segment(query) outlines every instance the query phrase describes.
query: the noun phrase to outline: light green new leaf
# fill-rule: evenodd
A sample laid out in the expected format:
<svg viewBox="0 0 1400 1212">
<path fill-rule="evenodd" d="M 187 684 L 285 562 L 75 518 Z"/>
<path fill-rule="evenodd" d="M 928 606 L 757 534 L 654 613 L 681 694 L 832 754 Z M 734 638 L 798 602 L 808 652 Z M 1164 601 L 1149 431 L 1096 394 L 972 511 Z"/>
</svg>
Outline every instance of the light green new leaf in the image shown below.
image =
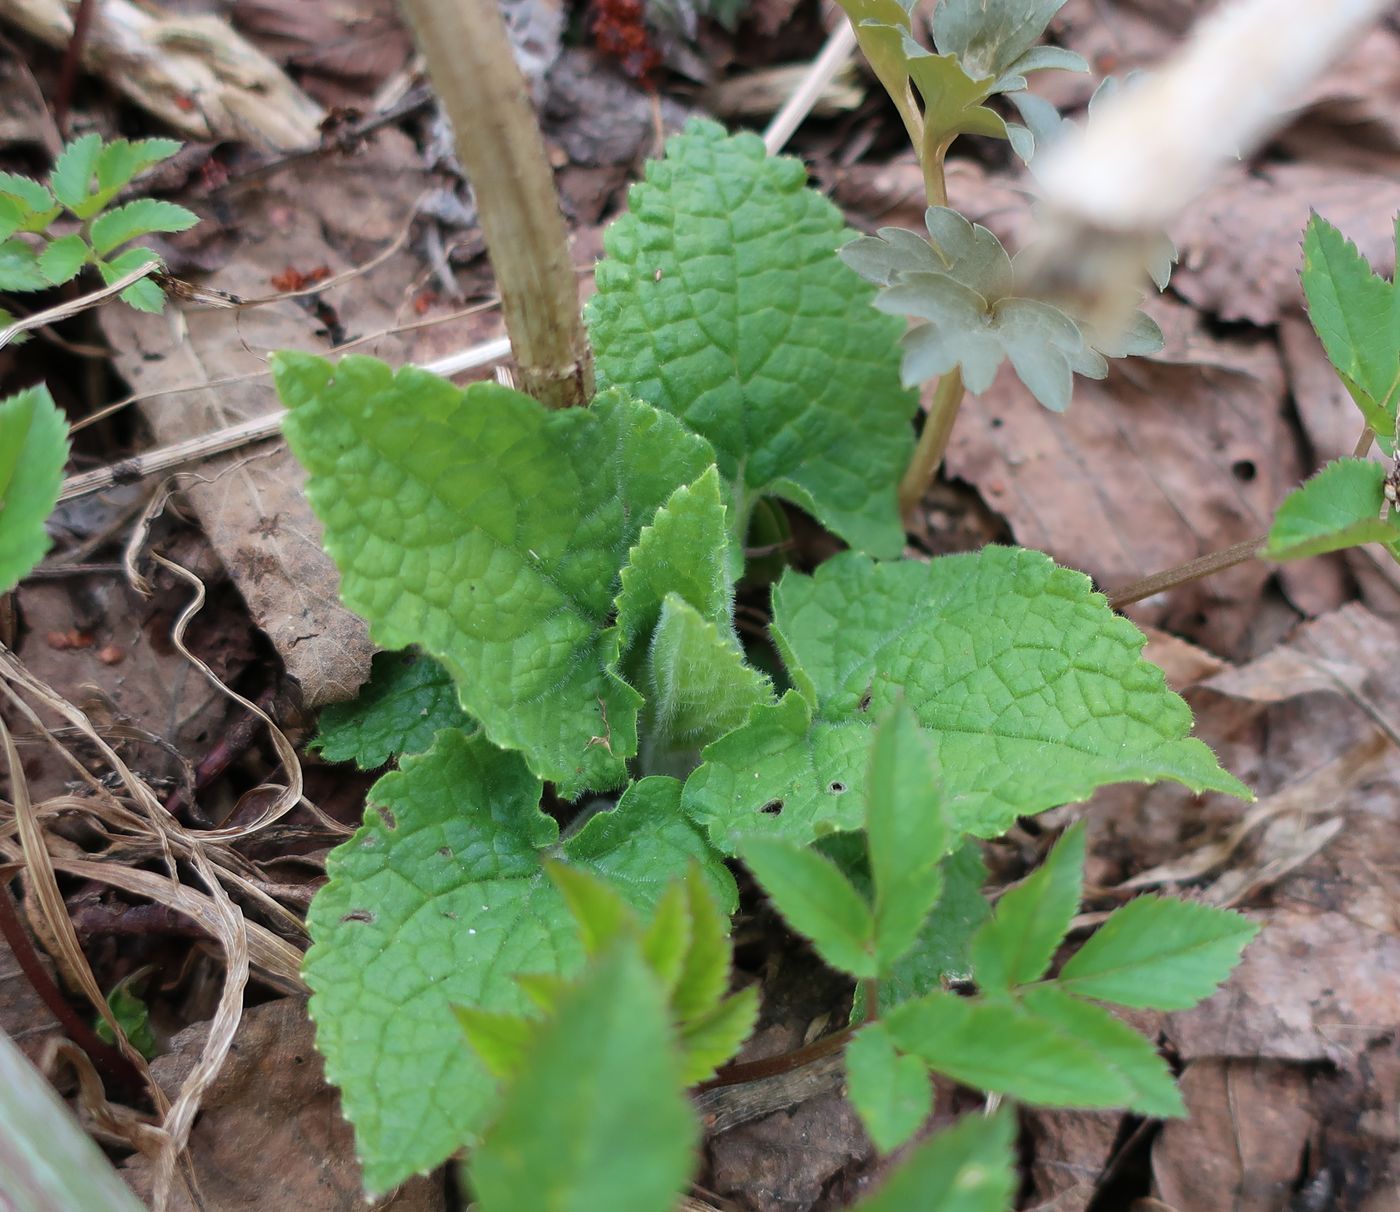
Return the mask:
<svg viewBox="0 0 1400 1212">
<path fill-rule="evenodd" d="M 898 1053 L 885 1028 L 877 1021 L 862 1028 L 844 1051 L 848 1096 L 876 1147 L 883 1153 L 890 1152 L 909 1139 L 930 1114 L 933 1106 L 933 1087 L 927 1067 L 919 1058 Z"/>
<path fill-rule="evenodd" d="M 38 255 L 38 269 L 51 285 L 60 285 L 69 281 L 79 273 L 89 258 L 89 248 L 80 234 L 72 234 L 49 242 Z"/>
<path fill-rule="evenodd" d="M 474 1142 L 490 1115 L 495 1082 L 464 1041 L 450 1007 L 461 1006 L 496 1014 L 521 1014 L 531 1007 L 517 974 L 570 975 L 583 959 L 578 932 L 560 893 L 543 872 L 543 858 L 560 855 L 557 824 L 538 808 L 541 785 L 517 754 L 499 750 L 482 738 L 444 731 L 433 749 L 376 783 L 364 827 L 327 860 L 328 882 L 314 898 L 307 921 L 314 941 L 304 965 L 319 1048 L 353 1126 L 368 1188 L 383 1191 Z M 611 880 L 632 905 L 644 910 L 656 903 L 669 883 L 699 861 L 711 886 L 733 888 L 732 879 L 680 813 L 674 780 L 648 779 L 628 791 L 613 810 L 598 814 L 562 846 L 562 859 Z"/>
<path fill-rule="evenodd" d="M 968 1114 L 956 1126 L 938 1133 L 916 1147 L 876 1193 L 856 1205 L 856 1212 L 911 1212 L 916 1209 L 941 1212 L 1009 1212 L 1018 1182 L 1013 1153 L 1015 1122 L 1009 1109 L 992 1116 Z"/>
<path fill-rule="evenodd" d="M 997 77 L 995 91 L 1025 88 L 1024 73 L 1054 67 L 1080 71 L 1088 70 L 1082 58 L 1057 48 L 1036 46 L 1065 0 L 1011 0 L 990 4 L 985 0 L 942 0 L 933 17 L 933 38 L 940 52 L 956 54 L 970 74 Z"/>
<path fill-rule="evenodd" d="M 1082 822 L 1071 827 L 1054 846 L 1040 867 L 999 899 L 991 917 L 972 938 L 971 955 L 977 983 L 984 991 L 1006 992 L 1019 985 L 1035 981 L 1045 974 L 1080 902 L 1085 851 L 1085 830 Z"/>
<path fill-rule="evenodd" d="M 161 138 L 135 140 L 117 139 L 103 147 L 96 164 L 99 192 L 109 199 L 140 173 L 180 151 L 181 144 L 176 140 Z"/>
<path fill-rule="evenodd" d="M 923 117 L 922 156 L 927 157 L 940 155 L 956 135 L 966 133 L 1006 139 L 1008 135 L 1004 119 L 981 103 L 992 93 L 995 82 L 991 76 L 972 76 L 954 54 L 931 54 L 905 33 L 902 37 L 907 71 L 922 101 Z"/>
<path fill-rule="evenodd" d="M 649 685 L 648 716 L 664 744 L 696 750 L 743 725 L 757 708 L 773 701 L 770 680 L 745 662 L 742 650 L 729 628 L 706 618 L 680 597 L 672 594 L 664 602 L 648 656 Z"/>
<path fill-rule="evenodd" d="M 816 851 L 779 840 L 752 837 L 741 844 L 740 854 L 790 926 L 810 940 L 818 953 L 829 965 L 864 980 L 878 975 L 874 952 L 874 921 L 869 906 L 836 865 Z"/>
<path fill-rule="evenodd" d="M 698 867 L 692 867 L 687 873 L 685 884 L 689 905 L 689 943 L 682 967 L 670 995 L 674 1013 L 681 1023 L 697 1018 L 717 1005 L 728 986 L 731 955 L 728 939 L 729 923 L 725 908 L 732 910 L 738 901 L 732 883 L 726 888 L 727 898 L 722 901 L 714 896 Z"/>
<path fill-rule="evenodd" d="M 742 540 L 756 499 L 769 494 L 794 502 L 858 548 L 895 555 L 904 544 L 894 489 L 910 455 L 915 398 L 897 384 L 897 321 L 877 315 L 867 306 L 872 291 L 831 255 L 847 234 L 837 208 L 805 184 L 805 169 L 797 160 L 768 157 L 759 138 L 749 133 L 729 138 L 717 124 L 695 121 L 668 143 L 666 159 L 648 165 L 645 182 L 632 187 L 629 210 L 605 233 L 606 258 L 596 267 L 597 292 L 586 307 L 601 385 L 615 385 L 678 417 L 713 444 L 729 495 L 727 520 L 732 534 Z"/>
<path fill-rule="evenodd" d="M 678 1043 L 683 1053 L 682 1078 L 687 1087 L 712 1076 L 718 1067 L 733 1057 L 745 1040 L 752 1034 L 759 1012 L 759 992 L 757 986 L 750 986 L 717 1003 L 704 1012 L 682 1021 Z"/>
<path fill-rule="evenodd" d="M 1397 402 L 1400 398 L 1400 290 L 1375 273 L 1353 243 L 1324 219 L 1314 213 L 1305 232 L 1302 280 L 1310 318 L 1330 359 L 1387 455 L 1394 453 Z"/>
<path fill-rule="evenodd" d="M 89 190 L 102 145 L 99 134 L 90 133 L 68 143 L 57 158 L 49 178 L 49 185 L 55 197 L 71 211 L 81 217 L 89 217 L 83 204 L 90 200 Z"/>
<path fill-rule="evenodd" d="M 633 945 L 618 945 L 590 965 L 579 984 L 564 995 L 553 1018 L 538 1031 L 525 1062 L 504 1096 L 498 1117 L 470 1159 L 468 1173 L 480 1212 L 657 1212 L 674 1204 L 694 1169 L 700 1126 L 685 1094 L 663 994 Z"/>
<path fill-rule="evenodd" d="M 152 233 L 174 233 L 187 230 L 199 221 L 198 216 L 184 207 L 162 200 L 142 198 L 104 213 L 91 224 L 90 234 L 93 247 L 100 256 L 131 240 Z"/>
<path fill-rule="evenodd" d="M 342 571 L 342 598 L 369 622 L 376 641 L 391 649 L 418 644 L 447 667 L 457 684 L 461 702 L 496 744 L 522 751 L 537 774 L 556 782 L 563 797 L 620 785 L 636 746 L 636 720 L 642 697 L 614 672 L 619 634 L 610 624 L 621 569 L 642 528 L 680 485 L 695 480 L 712 461 L 706 444 L 648 405 L 607 392 L 589 408 L 550 412 L 528 397 L 491 383 L 463 389 L 413 367 L 394 372 L 373 358 L 348 357 L 336 365 L 306 355 L 281 353 L 273 361 L 278 390 L 290 410 L 285 426 L 290 445 L 309 471 L 308 496 L 326 527 L 325 546 Z"/>
<path fill-rule="evenodd" d="M 939 991 L 897 1007 L 882 1019 L 898 1049 L 921 1057 L 933 1070 L 968 1085 L 1046 1106 L 1097 1108 L 1128 1106 L 1134 1096 L 1133 1088 L 1112 1064 L 1046 1021 L 1011 1003 L 969 999 Z"/>
<path fill-rule="evenodd" d="M 55 203 L 54 197 L 44 185 L 30 178 L 10 172 L 0 172 L 0 196 L 8 196 L 19 202 L 26 217 L 47 215 L 53 210 Z M 33 230 L 27 226 L 22 230 Z"/>
<path fill-rule="evenodd" d="M 159 256 L 150 249 L 138 246 L 127 250 L 108 260 L 98 260 L 97 265 L 104 282 L 110 285 L 149 262 L 161 263 Z M 137 281 L 120 293 L 119 298 L 137 310 L 157 314 L 163 311 L 165 301 L 164 294 L 156 283 L 148 277 Z"/>
<path fill-rule="evenodd" d="M 44 525 L 56 503 L 69 450 L 68 427 L 46 388 L 39 385 L 0 401 L 0 595 L 9 591 L 39 563 L 51 545 Z"/>
<path fill-rule="evenodd" d="M 1124 1106 L 1141 1114 L 1159 1118 L 1179 1117 L 1186 1113 L 1182 1097 L 1164 1060 L 1148 1040 L 1103 1008 L 1070 996 L 1055 984 L 1044 984 L 1026 990 L 1021 998 L 1022 1004 L 1037 1018 L 1051 1023 L 1070 1038 L 1089 1048 L 1118 1071 L 1132 1089 L 1132 1098 Z"/>
<path fill-rule="evenodd" d="M 1370 460 L 1347 458 L 1334 460 L 1285 499 L 1275 516 L 1263 555 L 1266 559 L 1285 560 L 1304 558 L 1370 542 L 1389 544 L 1400 542 L 1400 520 L 1393 511 L 1386 511 L 1384 492 L 1387 470 L 1379 463 Z"/>
<path fill-rule="evenodd" d="M 882 975 L 913 945 L 924 922 L 942 893 L 941 862 L 951 841 L 943 813 L 937 767 L 930 742 L 903 701 L 873 730 L 867 803 L 867 839 L 874 898 L 876 952 Z"/>
<path fill-rule="evenodd" d="M 736 837 L 759 833 L 805 843 L 829 831 L 856 829 L 868 774 L 867 724 L 904 698 L 932 739 L 952 829 L 996 837 L 1018 817 L 1086 798 L 1098 787 L 1113 782 L 1174 780 L 1197 790 L 1214 789 L 1248 798 L 1248 790 L 1221 770 L 1207 746 L 1188 736 L 1192 720 L 1187 705 L 1166 687 L 1161 670 L 1140 657 L 1144 637 L 1129 621 L 1114 615 L 1083 574 L 1056 567 L 1043 553 L 991 546 L 974 554 L 880 564 L 849 552 L 826 562 L 811 576 L 789 572 L 775 589 L 773 634 L 797 691 L 704 751 L 705 760 L 686 783 L 685 806 L 723 849 Z M 799 691 L 812 721 L 804 732 Z"/>
<path fill-rule="evenodd" d="M 519 1015 L 487 1011 L 474 1007 L 456 1005 L 451 1008 L 469 1043 L 489 1073 L 500 1080 L 512 1080 L 523 1066 L 540 1026 L 540 1020 Z"/>
<path fill-rule="evenodd" d="M 0 243 L 0 291 L 33 291 L 45 289 L 51 284 L 39 265 L 38 256 L 34 249 L 19 239 L 7 239 Z"/>
<path fill-rule="evenodd" d="M 1240 914 L 1191 902 L 1145 895 L 1118 909 L 1062 968 L 1057 983 L 1070 993 L 1132 1007 L 1182 1011 L 1211 995 L 1236 964 L 1244 947 L 1257 934 L 1260 927 Z"/>
<path fill-rule="evenodd" d="M 370 680 L 354 701 L 325 707 L 318 718 L 318 733 L 311 747 L 331 762 L 353 761 L 363 770 L 377 769 L 396 757 L 424 752 L 432 746 L 436 733 L 443 729 L 470 731 L 476 726 L 461 710 L 451 676 L 435 660 L 415 652 L 377 653 L 373 660 Z"/>
</svg>

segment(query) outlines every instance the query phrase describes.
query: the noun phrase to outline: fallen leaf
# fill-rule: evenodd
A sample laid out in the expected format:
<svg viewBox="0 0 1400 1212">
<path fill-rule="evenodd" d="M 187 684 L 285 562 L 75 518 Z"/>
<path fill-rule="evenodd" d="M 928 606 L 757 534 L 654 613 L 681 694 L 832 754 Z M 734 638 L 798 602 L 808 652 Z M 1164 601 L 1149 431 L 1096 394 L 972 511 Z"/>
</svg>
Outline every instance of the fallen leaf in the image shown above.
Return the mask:
<svg viewBox="0 0 1400 1212">
<path fill-rule="evenodd" d="M 1031 1143 L 1031 1172 L 1032 1192 L 1026 1207 L 1033 1212 L 1084 1212 L 1095 1193 L 1099 1178 L 1112 1157 L 1122 1124 L 1122 1114 L 1099 1112 L 1032 1111 L 1025 1113 L 1024 1121 Z"/>
</svg>

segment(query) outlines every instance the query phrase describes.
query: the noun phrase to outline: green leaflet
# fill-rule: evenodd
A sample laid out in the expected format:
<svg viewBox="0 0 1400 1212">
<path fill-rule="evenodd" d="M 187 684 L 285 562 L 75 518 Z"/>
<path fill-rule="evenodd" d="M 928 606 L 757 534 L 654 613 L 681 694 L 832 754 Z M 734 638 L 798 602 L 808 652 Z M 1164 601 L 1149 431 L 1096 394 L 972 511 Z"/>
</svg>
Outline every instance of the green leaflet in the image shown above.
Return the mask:
<svg viewBox="0 0 1400 1212">
<path fill-rule="evenodd" d="M 916 1147 L 876 1193 L 855 1206 L 858 1212 L 912 1212 L 915 1208 L 945 1212 L 1008 1212 L 1018 1183 L 1013 1152 L 1015 1121 L 1008 1109 L 991 1116 L 968 1114 L 953 1127 L 938 1133 Z"/>
<path fill-rule="evenodd" d="M 422 753 L 431 748 L 436 733 L 443 728 L 469 732 L 475 725 L 459 708 L 455 686 L 446 670 L 430 658 L 414 652 L 377 653 L 373 660 L 371 678 L 354 701 L 327 706 L 319 716 L 317 737 L 311 744 L 326 760 L 336 762 L 354 761 L 362 770 L 376 769 L 398 756 Z"/>
<path fill-rule="evenodd" d="M 494 1080 L 464 1043 L 450 1006 L 517 1015 L 530 1005 L 515 978 L 519 973 L 569 974 L 583 958 L 576 928 L 557 888 L 544 875 L 542 861 L 551 855 L 613 880 L 630 902 L 645 907 L 659 899 L 667 882 L 698 862 L 722 904 L 733 909 L 733 880 L 679 811 L 679 785 L 668 779 L 647 779 L 631 787 L 612 811 L 600 813 L 561 845 L 556 823 L 538 809 L 540 784 L 518 755 L 497 749 L 482 737 L 444 731 L 432 750 L 377 782 L 365 826 L 328 859 L 329 881 L 312 902 L 307 922 L 314 942 L 303 966 L 328 1077 L 340 1087 L 370 1190 L 385 1190 L 475 1140 L 492 1111 Z"/>
<path fill-rule="evenodd" d="M 39 563 L 51 545 L 44 524 L 56 503 L 69 450 L 68 427 L 45 386 L 30 388 L 0 402 L 0 595 L 9 591 Z"/>
<path fill-rule="evenodd" d="M 1400 520 L 1388 508 L 1384 493 L 1387 472 L 1380 463 L 1363 459 L 1349 458 L 1334 460 L 1287 497 L 1279 507 L 1269 533 L 1263 556 L 1274 561 L 1304 558 L 1370 542 L 1378 542 L 1390 547 L 1400 542 Z"/>
<path fill-rule="evenodd" d="M 996 81 L 991 91 L 999 92 L 1026 88 L 1025 73 L 1052 68 L 1081 72 L 1090 70 L 1081 56 L 1058 47 L 1037 45 L 1054 15 L 1063 7 L 1066 0 L 1006 0 L 988 5 L 987 0 L 942 0 L 933 17 L 933 38 L 940 52 L 955 54 L 970 74 L 994 76 Z"/>
<path fill-rule="evenodd" d="M 916 1057 L 899 1055 L 885 1028 L 877 1021 L 863 1027 L 844 1051 L 848 1094 L 871 1138 L 881 1152 L 889 1152 L 905 1142 L 927 1118 L 933 1108 L 933 1087 L 927 1067 Z"/>
<path fill-rule="evenodd" d="M 757 497 L 770 494 L 796 503 L 857 548 L 894 556 L 903 547 L 894 489 L 911 453 L 915 397 L 898 386 L 895 364 L 900 323 L 869 310 L 870 290 L 830 255 L 848 234 L 837 209 L 805 184 L 805 170 L 797 160 L 767 157 L 757 136 L 727 136 L 716 123 L 692 121 L 632 190 L 630 211 L 610 226 L 587 313 L 601 384 L 618 386 L 679 418 L 713 444 L 729 496 L 731 534 L 743 537 Z"/>
<path fill-rule="evenodd" d="M 620 635 L 610 624 L 622 568 L 642 529 L 677 488 L 698 478 L 712 462 L 707 444 L 647 405 L 605 392 L 591 408 L 548 412 L 536 400 L 493 384 L 475 384 L 465 391 L 414 367 L 395 372 L 371 358 L 347 357 L 336 366 L 315 357 L 282 352 L 273 359 L 278 390 L 290 410 L 285 426 L 290 445 L 309 471 L 308 495 L 326 528 L 325 547 L 341 568 L 343 600 L 369 621 L 376 640 L 390 649 L 418 644 L 449 669 L 463 705 L 497 745 L 522 751 L 534 772 L 559 784 L 561 796 L 619 786 L 637 744 L 636 725 L 641 696 L 615 673 Z"/>
<path fill-rule="evenodd" d="M 1161 671 L 1140 657 L 1144 638 L 1127 620 L 1114 615 L 1082 574 L 1056 567 L 1045 555 L 1022 549 L 990 547 L 974 554 L 880 564 L 850 552 L 833 558 L 809 576 L 789 572 L 775 589 L 773 633 L 797 690 L 706 750 L 704 764 L 686 781 L 685 806 L 723 850 L 745 835 L 780 836 L 801 844 L 832 831 L 858 828 L 867 776 L 868 723 L 903 697 L 931 738 L 945 793 L 944 807 L 954 831 L 994 837 L 1021 816 L 1085 798 L 1098 786 L 1121 781 L 1172 781 L 1248 797 L 1247 788 L 1221 770 L 1207 746 L 1189 737 L 1191 711 L 1165 684 Z"/>
<path fill-rule="evenodd" d="M 580 982 L 561 997 L 556 1013 L 535 1035 L 522 1066 L 502 1099 L 500 1114 L 469 1160 L 469 1178 L 481 1212 L 657 1212 L 674 1204 L 694 1168 L 700 1126 L 684 1091 L 680 1062 L 672 1042 L 663 993 L 633 944 L 622 942 L 589 966 Z"/>
<path fill-rule="evenodd" d="M 1304 264 L 1302 278 L 1310 319 L 1330 359 L 1386 454 L 1393 455 L 1400 393 L 1400 289 L 1374 272 L 1353 243 L 1318 215 L 1312 215 L 1303 242 Z M 1400 249 L 1400 217 L 1395 231 Z"/>
</svg>

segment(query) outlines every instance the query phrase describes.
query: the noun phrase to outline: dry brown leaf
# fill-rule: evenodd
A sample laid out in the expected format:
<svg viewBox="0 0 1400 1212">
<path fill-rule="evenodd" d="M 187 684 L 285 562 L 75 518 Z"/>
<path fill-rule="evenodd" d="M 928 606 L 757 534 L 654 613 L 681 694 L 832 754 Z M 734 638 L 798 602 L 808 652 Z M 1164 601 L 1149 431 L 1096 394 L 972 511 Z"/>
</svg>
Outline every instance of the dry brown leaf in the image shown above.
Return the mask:
<svg viewBox="0 0 1400 1212">
<path fill-rule="evenodd" d="M 16 1043 L 27 1059 L 37 1064 L 48 1040 L 62 1035 L 62 1029 L 21 969 L 13 952 L 4 938 L 0 938 L 0 1031 Z M 52 973 L 52 965 L 41 958 L 41 963 Z"/>
<path fill-rule="evenodd" d="M 1029 1212 L 1084 1212 L 1095 1192 L 1098 1180 L 1112 1156 L 1122 1122 L 1121 1114 L 1106 1112 L 1027 1111 L 1024 1122 L 1031 1141 L 1031 1170 L 1032 1194 L 1026 1206 Z"/>
<path fill-rule="evenodd" d="M 1205 650 L 1178 637 L 1149 626 L 1142 628 L 1148 639 L 1143 651 L 1143 658 L 1162 668 L 1169 687 L 1179 692 L 1219 672 L 1225 666 L 1221 660 Z"/>
<path fill-rule="evenodd" d="M 352 1129 L 340 1114 L 338 1096 L 325 1082 L 304 1000 L 288 997 L 247 1010 L 225 1067 L 204 1097 L 202 1115 L 191 1136 L 189 1147 L 206 1212 L 230 1212 L 248 1208 L 295 1209 L 299 1212 L 359 1212 L 366 1209 L 392 1209 L 396 1212 L 438 1212 L 446 1206 L 441 1183 L 428 1178 L 412 1180 L 396 1193 L 371 1204 L 363 1199 L 359 1166 L 354 1158 Z M 184 1081 L 204 1045 L 209 1024 L 196 1024 L 174 1037 L 171 1053 L 154 1061 L 151 1069 L 162 1086 L 172 1092 Z M 141 1158 L 133 1158 L 122 1171 L 133 1189 L 144 1198 L 150 1195 L 152 1168 Z M 170 1212 L 192 1212 L 190 1205 L 176 1198 Z"/>
<path fill-rule="evenodd" d="M 263 447 L 217 459 L 199 469 L 208 482 L 189 489 L 188 498 L 260 628 L 266 632 L 310 708 L 351 697 L 367 676 L 372 649 L 363 622 L 339 605 L 337 571 L 320 546 L 320 529 L 305 500 L 303 471 L 284 447 Z M 243 247 L 207 284 L 246 297 L 267 296 L 277 276 L 329 267 L 334 275 L 367 263 L 403 236 L 428 179 L 409 140 L 395 131 L 381 131 L 363 154 L 348 158 L 329 157 L 292 165 L 263 185 L 236 195 Z M 368 272 L 310 299 L 288 299 L 240 311 L 191 309 L 178 316 L 151 317 L 123 308 L 105 308 L 101 321 L 116 351 L 118 368 L 139 393 L 166 391 L 265 369 L 266 355 L 279 347 L 330 352 L 324 324 L 333 320 L 352 338 L 417 320 L 410 305 L 423 269 L 411 251 L 401 248 Z M 262 378 L 147 399 L 141 408 L 162 446 L 278 409 L 269 380 Z M 396 362 L 430 360 L 447 349 L 465 347 L 481 335 L 481 325 L 458 324 L 387 337 L 359 350 Z"/>
<path fill-rule="evenodd" d="M 1118 363 L 1104 383 L 1079 380 L 1068 412 L 1058 416 L 1041 407 L 1006 367 L 985 395 L 966 401 L 952 436 L 947 462 L 948 476 L 973 483 L 991 508 L 1006 517 L 1018 543 L 1049 552 L 1057 561 L 1087 572 L 1107 590 L 1265 531 L 1274 506 L 1297 477 L 1297 447 L 1287 424 L 1282 372 L 1273 342 L 1258 338 L 1210 336 L 1190 311 L 1165 299 L 1153 302 L 1169 341 L 1161 356 Z M 1133 606 L 1131 616 L 1192 639 L 1225 656 L 1236 651 L 1259 607 L 1260 589 L 1271 574 L 1267 566 L 1252 562 Z"/>
</svg>

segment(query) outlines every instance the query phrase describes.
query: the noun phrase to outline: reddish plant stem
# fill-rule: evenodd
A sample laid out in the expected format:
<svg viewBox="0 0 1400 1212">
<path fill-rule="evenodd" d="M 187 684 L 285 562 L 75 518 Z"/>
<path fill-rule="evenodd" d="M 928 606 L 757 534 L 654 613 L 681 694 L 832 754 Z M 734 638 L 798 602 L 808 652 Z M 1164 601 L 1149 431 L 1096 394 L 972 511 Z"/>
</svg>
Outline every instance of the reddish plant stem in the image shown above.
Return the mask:
<svg viewBox="0 0 1400 1212">
<path fill-rule="evenodd" d="M 82 52 L 86 41 L 95 5 L 93 0 L 79 0 L 73 20 L 73 29 L 65 53 L 58 82 L 56 86 L 53 108 L 54 121 L 61 137 L 66 139 L 68 131 L 67 124 L 77 78 L 81 65 Z"/>
<path fill-rule="evenodd" d="M 746 1083 L 792 1071 L 844 1048 L 862 1024 L 855 1026 L 848 1026 L 799 1049 L 761 1060 L 730 1064 L 720 1067 L 715 1076 L 693 1088 L 697 1092 L 719 1087 Z"/>
</svg>

